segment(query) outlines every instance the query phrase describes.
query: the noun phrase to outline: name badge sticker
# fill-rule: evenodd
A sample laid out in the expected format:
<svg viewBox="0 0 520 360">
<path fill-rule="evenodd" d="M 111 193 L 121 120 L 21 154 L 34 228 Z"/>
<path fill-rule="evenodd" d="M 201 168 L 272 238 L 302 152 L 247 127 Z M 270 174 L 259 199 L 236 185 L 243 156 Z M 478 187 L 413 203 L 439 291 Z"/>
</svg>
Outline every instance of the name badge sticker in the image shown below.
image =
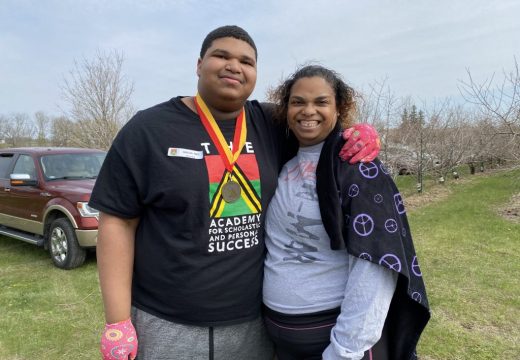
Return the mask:
<svg viewBox="0 0 520 360">
<path fill-rule="evenodd" d="M 179 157 L 195 159 L 203 159 L 203 151 L 189 150 L 191 149 L 175 148 L 172 147 L 168 149 L 167 155 L 170 157 Z"/>
</svg>

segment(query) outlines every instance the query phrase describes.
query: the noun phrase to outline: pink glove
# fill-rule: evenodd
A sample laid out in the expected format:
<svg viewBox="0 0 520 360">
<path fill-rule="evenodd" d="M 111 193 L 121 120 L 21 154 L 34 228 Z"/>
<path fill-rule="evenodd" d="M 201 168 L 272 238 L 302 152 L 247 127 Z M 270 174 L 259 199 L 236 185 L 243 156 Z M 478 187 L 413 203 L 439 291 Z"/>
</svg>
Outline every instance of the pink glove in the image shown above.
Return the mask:
<svg viewBox="0 0 520 360">
<path fill-rule="evenodd" d="M 135 329 L 130 319 L 112 324 L 106 324 L 101 340 L 101 351 L 103 360 L 129 359 L 134 360 L 137 354 L 138 343 Z"/>
<path fill-rule="evenodd" d="M 380 140 L 376 129 L 370 125 L 366 124 L 357 124 L 352 127 L 347 129 L 343 133 L 343 138 L 347 141 L 340 151 L 339 155 L 342 160 L 350 160 L 349 163 L 352 164 L 359 162 L 369 162 L 375 159 L 381 149 Z"/>
</svg>

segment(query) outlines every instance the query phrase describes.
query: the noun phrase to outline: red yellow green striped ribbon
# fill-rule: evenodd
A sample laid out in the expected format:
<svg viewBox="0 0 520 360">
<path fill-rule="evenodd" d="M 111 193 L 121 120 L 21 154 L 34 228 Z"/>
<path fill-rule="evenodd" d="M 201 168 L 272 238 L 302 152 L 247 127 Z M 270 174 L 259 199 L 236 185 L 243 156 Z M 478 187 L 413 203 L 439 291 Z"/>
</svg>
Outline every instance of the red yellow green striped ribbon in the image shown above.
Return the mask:
<svg viewBox="0 0 520 360">
<path fill-rule="evenodd" d="M 244 146 L 247 135 L 246 117 L 244 107 L 241 111 L 236 120 L 235 129 L 231 151 L 218 125 L 201 96 L 197 93 L 195 100 L 197 111 L 202 123 L 217 149 L 222 160 L 227 170 L 232 174 L 234 166 Z"/>
</svg>

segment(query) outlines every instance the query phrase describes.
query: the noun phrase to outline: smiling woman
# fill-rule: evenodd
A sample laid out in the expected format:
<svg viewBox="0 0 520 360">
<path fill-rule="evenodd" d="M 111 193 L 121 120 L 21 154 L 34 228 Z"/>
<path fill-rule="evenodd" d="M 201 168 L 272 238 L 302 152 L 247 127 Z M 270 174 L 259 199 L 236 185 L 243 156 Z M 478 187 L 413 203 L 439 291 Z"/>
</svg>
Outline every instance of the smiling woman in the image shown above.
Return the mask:
<svg viewBox="0 0 520 360">
<path fill-rule="evenodd" d="M 402 198 L 383 164 L 377 159 L 366 164 L 352 165 L 340 161 L 335 155 L 342 145 L 341 131 L 348 125 L 355 109 L 354 92 L 335 72 L 320 66 L 307 66 L 298 70 L 274 91 L 279 111 L 299 146 L 297 154 L 285 164 L 278 178 L 278 185 L 266 215 L 266 245 L 268 252 L 265 262 L 263 294 L 266 327 L 274 343 L 278 360 L 307 359 L 349 359 L 408 360 L 415 359 L 414 349 L 418 338 L 429 318 L 428 305 L 419 267 L 412 244 Z"/>
</svg>

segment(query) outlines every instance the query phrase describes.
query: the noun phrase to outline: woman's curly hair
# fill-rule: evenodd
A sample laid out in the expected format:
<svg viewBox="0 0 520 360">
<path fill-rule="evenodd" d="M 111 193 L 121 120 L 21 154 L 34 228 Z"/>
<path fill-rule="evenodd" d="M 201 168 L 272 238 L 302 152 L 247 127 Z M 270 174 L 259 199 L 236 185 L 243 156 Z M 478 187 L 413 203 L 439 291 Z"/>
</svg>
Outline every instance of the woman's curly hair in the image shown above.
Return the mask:
<svg viewBox="0 0 520 360">
<path fill-rule="evenodd" d="M 275 104 L 275 117 L 283 123 L 287 123 L 287 114 L 290 96 L 293 85 L 301 78 L 320 77 L 329 83 L 333 90 L 335 95 L 336 106 L 338 114 L 338 121 L 343 129 L 352 126 L 356 113 L 356 94 L 353 88 L 346 84 L 338 73 L 320 65 L 306 65 L 298 69 L 278 86 L 268 92 L 268 99 Z"/>
</svg>

